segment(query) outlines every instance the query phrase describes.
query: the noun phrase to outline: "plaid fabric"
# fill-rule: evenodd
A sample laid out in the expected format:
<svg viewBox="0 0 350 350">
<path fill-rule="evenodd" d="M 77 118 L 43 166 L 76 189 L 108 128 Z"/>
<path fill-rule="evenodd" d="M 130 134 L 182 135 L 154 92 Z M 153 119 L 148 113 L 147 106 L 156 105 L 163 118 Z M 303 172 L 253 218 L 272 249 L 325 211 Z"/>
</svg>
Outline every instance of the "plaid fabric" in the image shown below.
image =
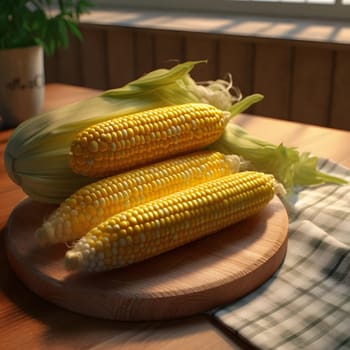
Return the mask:
<svg viewBox="0 0 350 350">
<path fill-rule="evenodd" d="M 350 190 L 350 186 L 326 185 L 299 190 L 295 195 L 290 218 L 287 255 L 281 267 L 270 280 L 253 292 L 230 305 L 214 310 L 211 313 L 222 325 L 244 338 L 259 349 L 276 349 L 287 350 L 314 349 L 321 350 L 350 349 Z M 327 160 L 321 160 L 320 167 L 323 171 L 346 178 L 350 181 L 350 169 L 346 169 Z"/>
</svg>

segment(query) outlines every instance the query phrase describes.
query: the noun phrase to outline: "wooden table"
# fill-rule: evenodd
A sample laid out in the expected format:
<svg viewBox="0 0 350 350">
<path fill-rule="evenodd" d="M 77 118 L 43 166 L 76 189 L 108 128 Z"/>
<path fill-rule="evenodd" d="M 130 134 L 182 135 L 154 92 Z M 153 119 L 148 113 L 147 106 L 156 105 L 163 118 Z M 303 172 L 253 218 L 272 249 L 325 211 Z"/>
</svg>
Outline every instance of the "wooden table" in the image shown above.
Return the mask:
<svg viewBox="0 0 350 350">
<path fill-rule="evenodd" d="M 39 298 L 30 291 L 18 280 L 9 266 L 5 255 L 3 241 L 1 238 L 0 249 L 0 336 L 2 348 L 7 350 L 24 348 L 29 349 L 122 349 L 167 349 L 198 349 L 251 349 L 248 345 L 243 343 L 233 335 L 228 333 L 207 316 L 201 315 L 184 319 L 161 322 L 126 322 L 106 321 L 78 315 L 62 309 Z M 283 142 L 285 145 L 298 147 L 301 151 L 309 151 L 318 156 L 327 157 L 350 168 L 350 155 L 347 147 L 350 143 L 350 132 L 324 128 L 250 115 L 241 115 L 236 118 L 236 122 L 245 127 L 251 134 L 275 143 Z M 3 166 L 3 155 L 6 142 L 12 130 L 0 131 L 0 191 L 1 195 L 0 212 L 0 229 L 2 238 L 9 215 L 13 209 L 26 195 L 8 178 Z M 48 110 L 71 102 L 96 95 L 99 91 L 95 90 L 58 84 L 49 84 L 47 88 L 44 110 Z"/>
</svg>

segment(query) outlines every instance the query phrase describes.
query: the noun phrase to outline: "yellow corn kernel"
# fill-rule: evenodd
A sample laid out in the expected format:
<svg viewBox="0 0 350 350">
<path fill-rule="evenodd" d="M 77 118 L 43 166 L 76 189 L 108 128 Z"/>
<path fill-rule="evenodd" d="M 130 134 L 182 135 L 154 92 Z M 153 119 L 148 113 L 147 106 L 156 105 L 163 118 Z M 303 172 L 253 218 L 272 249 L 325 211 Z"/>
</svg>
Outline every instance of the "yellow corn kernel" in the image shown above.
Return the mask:
<svg viewBox="0 0 350 350">
<path fill-rule="evenodd" d="M 90 271 L 102 271 L 121 267 L 138 262 L 165 252 L 222 229 L 252 215 L 262 209 L 273 197 L 275 193 L 275 182 L 273 176 L 257 172 L 240 172 L 232 175 L 228 175 L 172 194 L 118 213 L 91 230 L 77 242 L 71 250 L 67 251 L 65 259 L 66 267 L 71 270 L 80 269 Z M 152 218 L 143 214 L 152 212 Z M 96 242 L 102 242 L 102 247 L 99 245 L 97 250 Z M 121 223 L 127 228 L 122 231 Z"/>
<path fill-rule="evenodd" d="M 240 161 L 238 156 L 229 156 L 213 151 L 202 151 L 175 158 L 99 180 L 82 188 L 66 199 L 60 205 L 36 232 L 36 239 L 41 244 L 71 241 L 79 238 L 93 227 L 112 215 L 129 208 L 200 183 L 233 173 L 239 170 Z M 62 222 L 68 223 L 62 227 Z"/>
<path fill-rule="evenodd" d="M 69 162 L 73 171 L 79 174 L 92 177 L 100 177 L 109 176 L 129 169 L 184 153 L 200 149 L 218 139 L 224 130 L 229 113 L 222 111 L 211 105 L 200 103 L 190 103 L 181 105 L 164 107 L 124 116 L 94 125 L 80 132 L 72 142 L 69 157 Z"/>
</svg>

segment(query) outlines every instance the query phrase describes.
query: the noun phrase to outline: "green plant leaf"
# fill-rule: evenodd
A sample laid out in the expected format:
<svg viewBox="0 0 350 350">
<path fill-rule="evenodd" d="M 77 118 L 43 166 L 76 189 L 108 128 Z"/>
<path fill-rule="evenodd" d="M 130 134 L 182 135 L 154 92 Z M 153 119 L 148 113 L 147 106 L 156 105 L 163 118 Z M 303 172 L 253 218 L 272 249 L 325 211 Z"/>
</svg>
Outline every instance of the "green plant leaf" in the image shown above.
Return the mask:
<svg viewBox="0 0 350 350">
<path fill-rule="evenodd" d="M 5 48 L 22 47 L 37 44 L 41 45 L 47 54 L 53 54 L 59 47 L 67 47 L 69 42 L 69 32 L 81 40 L 82 36 L 78 28 L 77 23 L 81 14 L 87 12 L 93 5 L 91 1 L 84 0 L 0 0 L 0 48 Z M 56 9 L 53 7 L 57 5 Z"/>
<path fill-rule="evenodd" d="M 76 24 L 69 21 L 67 21 L 66 24 L 69 28 L 71 33 L 80 40 L 82 40 L 82 35 L 78 28 Z"/>
<path fill-rule="evenodd" d="M 57 21 L 58 31 L 61 45 L 65 48 L 69 47 L 68 46 L 68 33 L 67 29 L 66 22 L 63 18 L 59 18 L 58 16 Z"/>
</svg>

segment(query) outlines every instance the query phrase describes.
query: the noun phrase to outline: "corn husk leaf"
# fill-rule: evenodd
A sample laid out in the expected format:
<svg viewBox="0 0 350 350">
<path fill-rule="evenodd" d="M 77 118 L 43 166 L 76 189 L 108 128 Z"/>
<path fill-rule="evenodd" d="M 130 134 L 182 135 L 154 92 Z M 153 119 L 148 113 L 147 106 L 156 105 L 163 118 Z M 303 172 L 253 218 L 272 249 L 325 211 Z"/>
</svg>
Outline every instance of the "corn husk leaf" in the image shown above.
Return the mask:
<svg viewBox="0 0 350 350">
<path fill-rule="evenodd" d="M 221 108 L 223 105 L 229 107 L 240 98 L 233 95 L 229 92 L 231 85 L 221 81 L 210 83 L 205 86 L 199 85 L 188 75 L 196 65 L 206 61 L 189 61 L 177 65 L 170 69 L 157 69 L 122 87 L 106 91 L 95 97 L 41 114 L 29 119 L 21 124 L 15 129 L 8 142 L 5 152 L 5 167 L 12 180 L 22 187 L 23 191 L 34 200 L 51 203 L 58 203 L 82 186 L 96 180 L 73 173 L 68 164 L 68 156 L 71 142 L 78 132 L 94 124 L 124 115 L 159 107 L 192 102 L 209 102 Z M 223 88 L 218 89 L 221 84 Z M 215 88 L 210 87 L 215 84 Z"/>
<path fill-rule="evenodd" d="M 235 154 L 240 155 L 245 161 L 249 161 L 244 165 L 248 168 L 260 171 L 274 175 L 277 181 L 281 183 L 289 195 L 297 186 L 307 186 L 328 183 L 332 183 L 340 185 L 348 183 L 344 179 L 338 178 L 319 171 L 317 167 L 318 158 L 306 152 L 301 154 L 296 148 L 291 147 L 287 147 L 282 144 L 276 145 L 254 137 L 241 127 L 231 122 L 227 125 L 221 138 L 209 147 L 227 154 Z"/>
<path fill-rule="evenodd" d="M 176 65 L 170 69 L 157 69 L 119 88 L 108 90 L 95 97 L 41 114 L 24 122 L 17 127 L 9 139 L 5 152 L 5 167 L 12 180 L 20 186 L 26 194 L 34 200 L 50 203 L 59 203 L 81 187 L 96 180 L 73 173 L 68 164 L 68 156 L 71 142 L 78 132 L 94 124 L 124 115 L 158 107 L 193 102 L 202 102 L 211 104 L 230 113 L 232 117 L 244 111 L 264 97 L 260 94 L 254 94 L 243 98 L 239 90 L 233 86 L 231 79 L 202 82 L 195 82 L 189 74 L 196 65 L 206 61 L 190 61 Z M 269 143 L 255 138 L 231 121 L 227 126 L 221 138 L 209 147 L 225 153 L 241 155 L 254 169 L 273 174 L 290 192 L 297 185 L 311 185 L 328 182 L 342 184 L 346 181 L 322 173 L 317 170 L 317 158 L 305 153 L 300 154 L 296 149 Z"/>
</svg>

